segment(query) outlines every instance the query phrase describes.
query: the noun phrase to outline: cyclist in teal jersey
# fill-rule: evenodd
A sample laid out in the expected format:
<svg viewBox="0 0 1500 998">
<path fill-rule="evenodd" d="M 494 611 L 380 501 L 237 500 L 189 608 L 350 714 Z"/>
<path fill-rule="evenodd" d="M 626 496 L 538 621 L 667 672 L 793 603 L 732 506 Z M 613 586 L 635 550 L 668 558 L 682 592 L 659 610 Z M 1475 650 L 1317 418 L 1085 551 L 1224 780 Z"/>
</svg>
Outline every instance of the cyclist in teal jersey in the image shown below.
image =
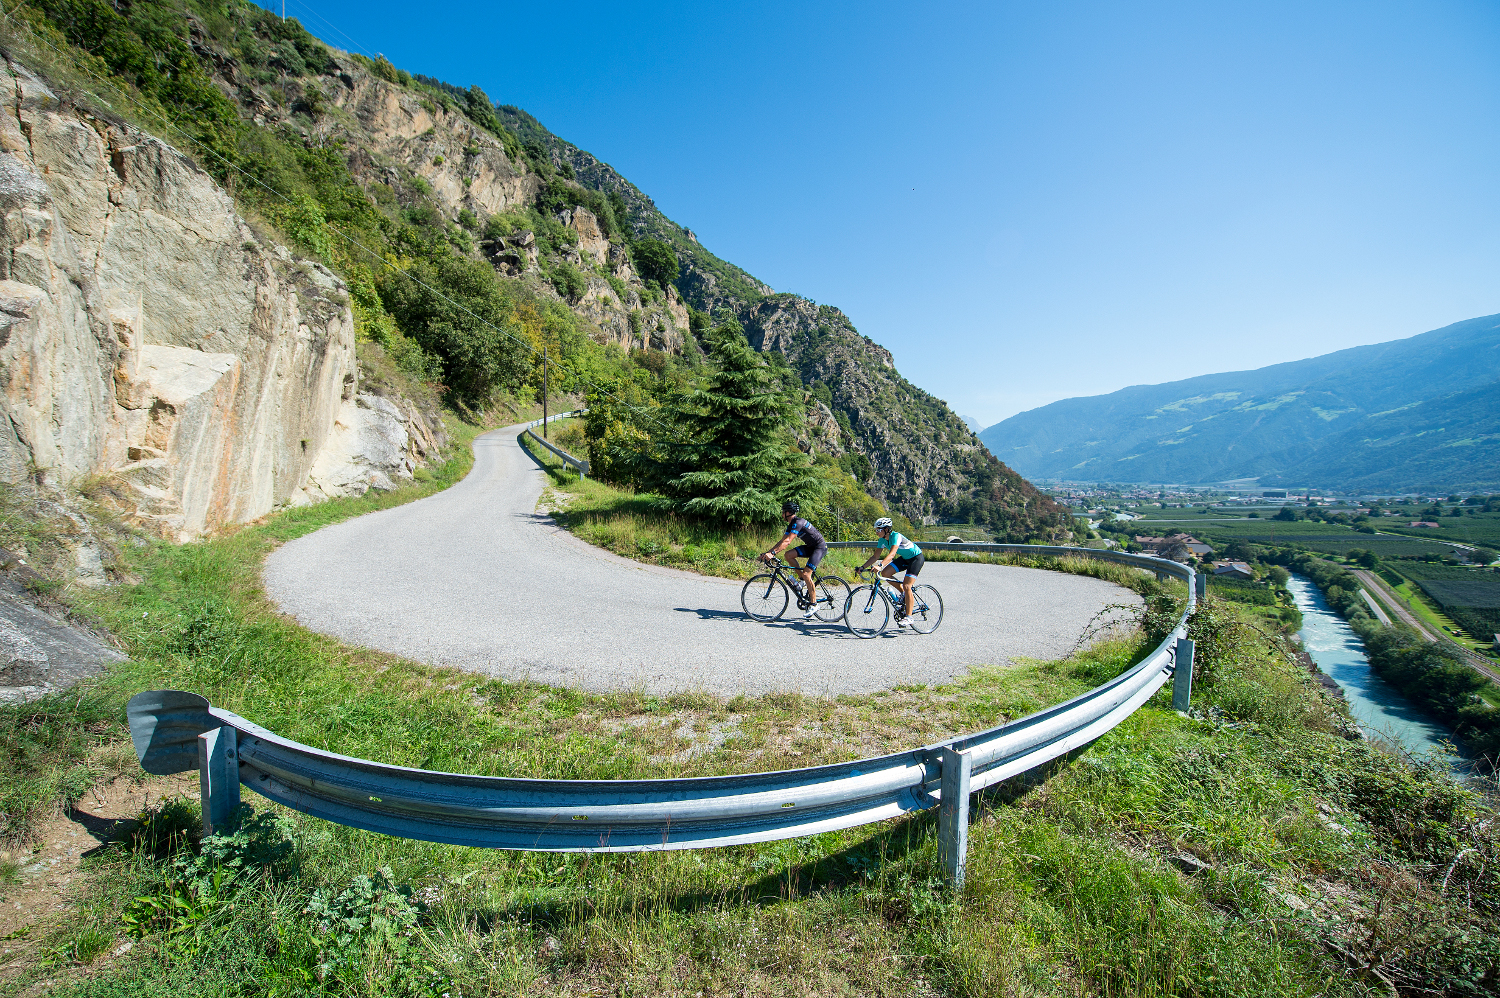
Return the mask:
<svg viewBox="0 0 1500 998">
<path fill-rule="evenodd" d="M 904 573 L 900 583 L 903 595 L 903 606 L 897 618 L 898 627 L 903 628 L 909 626 L 907 620 L 913 610 L 914 600 L 912 587 L 925 562 L 925 556 L 916 544 L 893 529 L 893 521 L 887 517 L 880 517 L 874 524 L 877 534 L 877 551 L 860 567 L 867 568 L 879 561 L 881 575 L 894 580 L 898 571 Z"/>
</svg>

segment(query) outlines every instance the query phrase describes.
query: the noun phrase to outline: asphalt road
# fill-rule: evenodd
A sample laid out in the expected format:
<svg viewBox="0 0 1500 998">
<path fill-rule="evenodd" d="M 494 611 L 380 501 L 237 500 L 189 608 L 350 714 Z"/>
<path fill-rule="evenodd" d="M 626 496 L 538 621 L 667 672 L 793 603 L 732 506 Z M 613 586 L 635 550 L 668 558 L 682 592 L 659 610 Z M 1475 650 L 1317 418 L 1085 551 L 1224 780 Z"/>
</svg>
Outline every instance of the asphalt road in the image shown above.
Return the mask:
<svg viewBox="0 0 1500 998">
<path fill-rule="evenodd" d="M 269 598 L 304 625 L 353 645 L 386 651 L 414 660 L 502 677 L 593 689 L 637 689 L 648 692 L 699 691 L 725 695 L 799 691 L 811 695 L 867 692 L 903 683 L 933 684 L 961 675 L 970 667 L 1067 655 L 1094 615 L 1107 604 L 1137 601 L 1129 590 L 1097 580 L 1040 570 L 962 563 L 931 563 L 921 575 L 944 595 L 947 615 L 936 634 L 919 635 L 895 631 L 873 640 L 856 639 L 839 623 L 756 623 L 743 616 L 739 596 L 742 583 L 637 563 L 588 545 L 557 527 L 536 505 L 547 476 L 517 442 L 521 426 L 486 433 L 475 442 L 476 465 L 463 482 L 425 499 L 324 528 L 281 547 L 266 560 L 263 577 Z"/>
</svg>

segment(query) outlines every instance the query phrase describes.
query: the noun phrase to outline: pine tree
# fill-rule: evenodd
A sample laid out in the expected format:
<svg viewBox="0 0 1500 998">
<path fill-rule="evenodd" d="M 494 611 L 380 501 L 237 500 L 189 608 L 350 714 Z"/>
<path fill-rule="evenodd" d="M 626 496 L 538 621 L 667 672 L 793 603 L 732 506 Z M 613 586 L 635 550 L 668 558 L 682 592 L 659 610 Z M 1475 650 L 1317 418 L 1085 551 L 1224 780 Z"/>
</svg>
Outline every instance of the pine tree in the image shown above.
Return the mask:
<svg viewBox="0 0 1500 998">
<path fill-rule="evenodd" d="M 794 445 L 788 432 L 795 409 L 783 388 L 781 375 L 749 345 L 739 324 L 732 320 L 708 333 L 713 371 L 705 387 L 693 392 L 681 406 L 678 422 L 685 433 L 668 448 L 671 466 L 679 470 L 663 490 L 671 506 L 679 512 L 735 523 L 775 520 L 784 499 L 816 500 L 824 488 L 807 459 Z"/>
</svg>

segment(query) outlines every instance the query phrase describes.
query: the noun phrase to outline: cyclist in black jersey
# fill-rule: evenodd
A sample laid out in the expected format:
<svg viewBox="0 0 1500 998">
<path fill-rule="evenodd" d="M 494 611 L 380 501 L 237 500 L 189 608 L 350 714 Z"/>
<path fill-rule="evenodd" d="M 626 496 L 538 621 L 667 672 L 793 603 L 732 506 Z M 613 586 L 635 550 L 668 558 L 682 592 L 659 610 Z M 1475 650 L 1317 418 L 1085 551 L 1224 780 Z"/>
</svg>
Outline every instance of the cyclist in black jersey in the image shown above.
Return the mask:
<svg viewBox="0 0 1500 998">
<path fill-rule="evenodd" d="M 800 504 L 795 500 L 787 500 L 783 505 L 781 514 L 787 525 L 786 533 L 776 546 L 762 555 L 761 559 L 771 563 L 796 541 L 798 545 L 784 558 L 801 579 L 810 604 L 817 600 L 817 594 L 814 585 L 814 573 L 828 553 L 827 543 L 822 534 L 807 520 L 800 516 Z M 803 615 L 804 620 L 815 619 L 814 607 L 810 605 Z M 798 566 L 798 556 L 807 560 L 805 566 Z"/>
</svg>

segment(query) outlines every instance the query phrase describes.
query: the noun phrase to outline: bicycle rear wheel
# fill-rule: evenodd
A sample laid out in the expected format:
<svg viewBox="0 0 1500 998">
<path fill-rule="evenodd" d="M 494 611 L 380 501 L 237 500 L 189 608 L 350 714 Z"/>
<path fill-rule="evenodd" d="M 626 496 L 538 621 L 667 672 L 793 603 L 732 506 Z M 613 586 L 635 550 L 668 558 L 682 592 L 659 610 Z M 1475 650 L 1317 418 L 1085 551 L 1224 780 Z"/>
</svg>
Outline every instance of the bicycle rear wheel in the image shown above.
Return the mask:
<svg viewBox="0 0 1500 998">
<path fill-rule="evenodd" d="M 753 576 L 743 587 L 741 596 L 743 608 L 748 616 L 759 622 L 767 622 L 779 619 L 786 610 L 789 602 L 789 595 L 786 585 L 775 575 L 770 573 Z"/>
<path fill-rule="evenodd" d="M 889 601 L 877 586 L 863 585 L 853 589 L 847 601 L 843 620 L 850 632 L 863 639 L 874 638 L 884 631 L 891 617 L 891 609 Z"/>
<path fill-rule="evenodd" d="M 913 587 L 913 612 L 908 618 L 908 625 L 919 633 L 926 634 L 934 632 L 941 622 L 943 614 L 943 605 L 941 596 L 933 586 L 924 584 Z"/>
<path fill-rule="evenodd" d="M 817 576 L 815 580 L 817 591 L 817 602 L 815 606 L 815 614 L 819 620 L 826 622 L 836 622 L 843 618 L 850 592 L 850 587 L 846 581 L 836 576 Z"/>
</svg>

